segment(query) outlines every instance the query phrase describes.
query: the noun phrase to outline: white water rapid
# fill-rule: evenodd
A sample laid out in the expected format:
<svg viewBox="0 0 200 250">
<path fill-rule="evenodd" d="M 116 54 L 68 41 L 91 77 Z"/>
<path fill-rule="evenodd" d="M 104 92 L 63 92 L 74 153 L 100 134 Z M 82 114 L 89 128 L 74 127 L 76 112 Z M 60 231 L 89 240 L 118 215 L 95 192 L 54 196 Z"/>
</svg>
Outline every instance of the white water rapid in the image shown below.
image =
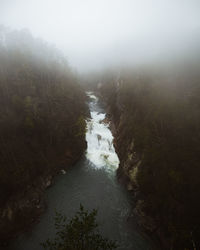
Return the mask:
<svg viewBox="0 0 200 250">
<path fill-rule="evenodd" d="M 87 94 L 91 101 L 89 102 L 91 118 L 87 120 L 87 134 L 86 132 L 87 149 L 86 156 L 89 161 L 93 163 L 94 167 L 99 168 L 105 168 L 108 170 L 113 170 L 117 169 L 119 164 L 119 160 L 114 148 L 113 143 L 113 137 L 111 132 L 109 128 L 109 124 L 104 121 L 106 115 L 99 110 L 98 102 L 98 98 L 91 92 L 87 92 Z"/>
<path fill-rule="evenodd" d="M 45 193 L 46 202 L 48 206 L 45 212 L 40 218 L 39 222 L 33 226 L 32 230 L 26 232 L 18 237 L 7 250 L 44 250 L 40 243 L 49 239 L 55 239 L 54 219 L 56 211 L 60 212 L 69 219 L 73 217 L 82 203 L 90 212 L 93 208 L 98 209 L 97 221 L 98 221 L 100 233 L 109 239 L 116 240 L 119 246 L 116 250 L 147 250 L 154 249 L 145 235 L 139 231 L 137 224 L 135 215 L 131 212 L 133 207 L 132 194 L 128 193 L 126 189 L 117 181 L 116 170 L 119 164 L 119 160 L 115 152 L 113 145 L 113 138 L 108 124 L 103 121 L 105 117 L 105 112 L 101 102 L 94 96 L 92 92 L 87 93 L 89 98 L 88 104 L 90 109 L 91 117 L 87 121 L 87 135 L 86 133 L 87 147 L 86 158 L 82 157 L 76 164 L 70 167 L 66 171 L 61 171 L 61 174 L 54 178 L 54 185 L 47 189 Z"/>
</svg>

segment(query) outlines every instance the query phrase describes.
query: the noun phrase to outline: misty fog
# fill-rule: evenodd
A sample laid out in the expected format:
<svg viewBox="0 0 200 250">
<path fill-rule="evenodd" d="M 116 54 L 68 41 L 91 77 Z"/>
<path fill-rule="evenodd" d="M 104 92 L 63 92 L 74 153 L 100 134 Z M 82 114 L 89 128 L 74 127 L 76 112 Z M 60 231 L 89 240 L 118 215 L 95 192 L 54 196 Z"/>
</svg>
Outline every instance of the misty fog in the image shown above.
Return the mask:
<svg viewBox="0 0 200 250">
<path fill-rule="evenodd" d="M 0 0 L 0 249 L 12 250 L 73 249 L 81 250 L 98 249 L 139 250 L 156 249 L 161 250 L 200 249 L 200 104 L 200 0 Z M 52 220 L 56 214 L 55 227 Z M 80 211 L 76 212 L 81 203 Z"/>
<path fill-rule="evenodd" d="M 85 1 L 77 0 L 0 0 L 0 24 L 13 29 L 28 29 L 34 37 L 38 37 L 55 46 L 63 52 L 71 66 L 81 72 L 101 69 L 110 66 L 130 65 L 168 61 L 184 60 L 184 57 L 190 58 L 197 57 L 200 51 L 199 47 L 200 41 L 200 2 L 197 0 L 103 0 L 87 0 Z"/>
</svg>

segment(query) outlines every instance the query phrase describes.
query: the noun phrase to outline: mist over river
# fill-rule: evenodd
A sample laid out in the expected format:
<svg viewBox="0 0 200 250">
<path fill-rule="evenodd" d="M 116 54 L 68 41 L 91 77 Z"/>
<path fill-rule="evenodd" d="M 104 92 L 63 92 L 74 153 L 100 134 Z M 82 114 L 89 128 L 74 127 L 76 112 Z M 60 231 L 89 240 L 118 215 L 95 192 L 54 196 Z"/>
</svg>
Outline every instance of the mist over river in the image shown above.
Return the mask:
<svg viewBox="0 0 200 250">
<path fill-rule="evenodd" d="M 133 206 L 129 193 L 118 182 L 116 176 L 116 170 L 119 164 L 119 160 L 115 152 L 113 144 L 113 137 L 109 128 L 108 124 L 104 123 L 105 112 L 97 97 L 91 92 L 87 92 L 89 99 L 88 103 L 91 116 L 87 121 L 87 132 L 86 136 L 87 144 L 87 149 L 86 154 L 78 163 L 67 170 L 66 174 L 60 174 L 55 179 L 55 183 L 46 192 L 47 209 L 40 219 L 39 223 L 33 226 L 31 230 L 18 238 L 10 249 L 14 250 L 38 250 L 43 249 L 39 244 L 49 238 L 54 238 L 55 234 L 54 225 L 54 215 L 56 210 L 61 212 L 71 218 L 79 208 L 81 202 L 85 208 L 89 209 L 98 208 L 98 213 L 97 220 L 100 226 L 100 230 L 103 235 L 108 237 L 113 240 L 117 240 L 119 245 L 119 250 L 143 250 L 152 249 L 150 240 L 143 234 L 139 230 L 136 224 L 136 218 L 132 215 L 131 210 Z"/>
</svg>

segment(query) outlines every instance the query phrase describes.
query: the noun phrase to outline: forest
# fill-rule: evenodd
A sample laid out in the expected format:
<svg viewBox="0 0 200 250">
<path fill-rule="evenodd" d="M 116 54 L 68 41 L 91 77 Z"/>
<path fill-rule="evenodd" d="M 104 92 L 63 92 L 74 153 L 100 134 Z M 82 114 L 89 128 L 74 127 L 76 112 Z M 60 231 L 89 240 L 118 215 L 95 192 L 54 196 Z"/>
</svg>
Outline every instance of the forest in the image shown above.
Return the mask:
<svg viewBox="0 0 200 250">
<path fill-rule="evenodd" d="M 200 174 L 199 164 L 200 160 L 200 135 L 199 131 L 200 121 L 200 104 L 199 100 L 200 90 L 199 78 L 200 79 L 198 64 L 193 65 L 179 66 L 172 70 L 173 67 L 157 70 L 147 69 L 142 71 L 136 70 L 126 70 L 122 71 L 120 76 L 115 73 L 107 72 L 101 76 L 101 82 L 100 91 L 107 106 L 111 119 L 115 125 L 115 145 L 120 161 L 120 166 L 118 170 L 118 176 L 126 183 L 130 182 L 132 191 L 137 203 L 136 208 L 137 211 L 143 219 L 142 226 L 154 236 L 156 235 L 162 245 L 168 249 L 199 249 L 200 227 L 199 213 L 200 209 L 200 182 L 199 178 Z"/>
<path fill-rule="evenodd" d="M 18 220 L 17 224 L 19 228 L 27 207 L 36 206 L 37 204 L 19 205 L 20 201 L 25 197 L 29 200 L 29 193 L 38 188 L 37 185 L 41 185 L 41 179 L 44 181 L 47 176 L 52 175 L 79 159 L 86 147 L 85 136 L 85 120 L 86 110 L 84 93 L 80 87 L 76 76 L 69 67 L 65 59 L 58 50 L 39 39 L 33 38 L 28 30 L 14 31 L 6 28 L 2 26 L 0 30 L 0 166 L 0 213 L 2 217 L 1 229 L 1 236 L 7 235 L 6 228 L 10 225 L 9 230 L 14 230 L 13 221 Z M 31 203 L 37 202 L 32 198 Z"/>
<path fill-rule="evenodd" d="M 200 250 L 200 74 L 200 0 L 85 0 L 0 0 L 0 250 L 104 250 L 108 249 L 129 250 Z"/>
</svg>

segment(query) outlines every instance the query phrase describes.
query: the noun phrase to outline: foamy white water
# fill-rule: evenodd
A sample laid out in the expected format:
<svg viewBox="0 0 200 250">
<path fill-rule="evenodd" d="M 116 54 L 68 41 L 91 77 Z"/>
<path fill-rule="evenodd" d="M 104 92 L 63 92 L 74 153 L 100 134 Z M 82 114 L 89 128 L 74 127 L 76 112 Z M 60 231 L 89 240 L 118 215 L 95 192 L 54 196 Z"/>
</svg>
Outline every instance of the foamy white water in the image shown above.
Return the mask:
<svg viewBox="0 0 200 250">
<path fill-rule="evenodd" d="M 113 137 L 111 132 L 109 128 L 109 125 L 102 121 L 105 119 L 105 113 L 99 112 L 98 111 L 98 98 L 91 92 L 87 92 L 87 94 L 90 98 L 90 109 L 91 119 L 87 119 L 87 134 L 86 132 L 87 149 L 86 156 L 88 160 L 89 160 L 93 163 L 95 167 L 100 168 L 104 167 L 109 169 L 114 169 L 118 168 L 119 162 L 119 160 L 114 148 L 113 143 Z"/>
</svg>

